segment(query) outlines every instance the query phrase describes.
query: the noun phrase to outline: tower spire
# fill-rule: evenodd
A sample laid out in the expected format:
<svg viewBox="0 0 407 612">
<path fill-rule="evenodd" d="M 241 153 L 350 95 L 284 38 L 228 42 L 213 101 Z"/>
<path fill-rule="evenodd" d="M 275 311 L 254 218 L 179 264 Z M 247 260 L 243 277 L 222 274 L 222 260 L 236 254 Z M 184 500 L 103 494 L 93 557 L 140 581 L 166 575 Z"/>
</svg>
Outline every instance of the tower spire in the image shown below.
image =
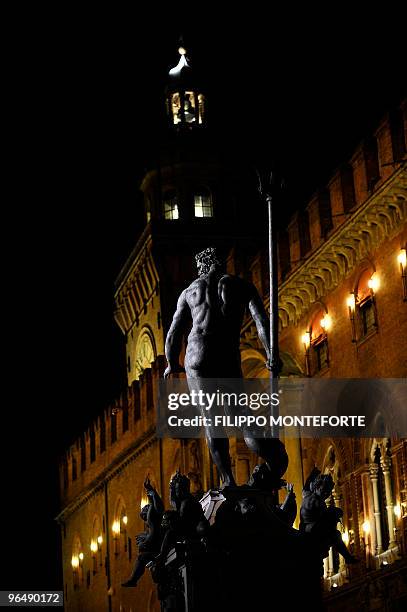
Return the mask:
<svg viewBox="0 0 407 612">
<path fill-rule="evenodd" d="M 192 128 L 203 125 L 205 121 L 204 113 L 205 109 L 205 99 L 195 72 L 192 68 L 190 60 L 187 54 L 187 49 L 181 36 L 178 49 L 179 57 L 177 65 L 170 69 L 168 74 L 169 78 L 167 90 L 167 110 L 171 125 L 180 128 Z"/>
</svg>

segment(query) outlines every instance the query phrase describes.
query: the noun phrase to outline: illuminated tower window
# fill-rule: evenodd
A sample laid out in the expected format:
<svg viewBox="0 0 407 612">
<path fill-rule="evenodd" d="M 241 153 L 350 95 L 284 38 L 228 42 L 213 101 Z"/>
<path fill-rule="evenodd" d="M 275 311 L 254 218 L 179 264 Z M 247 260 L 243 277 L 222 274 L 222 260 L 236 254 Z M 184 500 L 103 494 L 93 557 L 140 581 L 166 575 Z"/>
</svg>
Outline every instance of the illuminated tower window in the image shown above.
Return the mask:
<svg viewBox="0 0 407 612">
<path fill-rule="evenodd" d="M 206 190 L 201 190 L 200 192 L 194 195 L 194 201 L 195 217 L 213 217 L 213 211 L 212 200 L 210 192 Z"/>
<path fill-rule="evenodd" d="M 168 220 L 175 220 L 179 219 L 179 215 L 178 202 L 177 197 L 175 191 L 170 191 L 165 194 L 163 200 L 163 204 L 164 218 Z"/>
<path fill-rule="evenodd" d="M 167 109 L 170 119 L 171 124 L 180 127 L 186 127 L 191 128 L 196 125 L 200 125 L 204 124 L 205 116 L 205 96 L 198 90 L 197 85 L 196 76 L 190 65 L 189 59 L 187 58 L 185 48 L 181 46 L 178 51 L 180 55 L 179 60 L 177 65 L 169 71 L 169 86 L 167 92 Z"/>
</svg>

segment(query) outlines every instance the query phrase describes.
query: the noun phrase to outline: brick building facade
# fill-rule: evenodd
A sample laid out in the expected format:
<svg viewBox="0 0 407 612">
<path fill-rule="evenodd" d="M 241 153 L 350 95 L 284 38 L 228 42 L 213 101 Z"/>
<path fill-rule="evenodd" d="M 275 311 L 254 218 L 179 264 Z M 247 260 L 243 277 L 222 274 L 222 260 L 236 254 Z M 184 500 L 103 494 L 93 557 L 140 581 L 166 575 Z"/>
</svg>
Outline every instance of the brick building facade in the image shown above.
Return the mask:
<svg viewBox="0 0 407 612">
<path fill-rule="evenodd" d="M 226 245 L 228 271 L 251 277 L 268 307 L 268 264 L 258 238 L 264 230 L 254 209 L 248 223 L 242 176 L 226 169 L 205 145 L 205 98 L 189 74 L 187 60 L 181 54 L 181 75 L 171 81 L 167 93 L 169 116 L 178 136 L 163 150 L 159 167 L 151 167 L 141 184 L 145 195 L 146 228 L 117 281 L 115 319 L 126 337 L 129 386 L 116 403 L 103 412 L 62 456 L 60 468 L 62 506 L 60 516 L 66 610 L 154 611 L 159 609 L 155 588 L 147 571 L 136 589 L 124 589 L 119 585 L 128 577 L 137 554 L 134 538 L 144 527 L 138 513 L 143 502 L 143 481 L 148 474 L 168 505 L 168 482 L 177 468 L 190 476 L 194 493 L 204 492 L 219 483 L 204 440 L 158 439 L 155 434 L 155 405 L 158 381 L 165 368 L 164 341 L 178 294 L 193 277 L 191 255 L 209 244 Z M 406 104 L 384 118 L 376 133 L 360 145 L 351 159 L 336 170 L 325 189 L 319 190 L 304 209 L 297 212 L 279 238 L 279 293 L 280 343 L 284 364 L 283 375 L 343 378 L 399 378 L 407 376 L 407 312 L 406 261 L 407 229 Z M 298 499 L 305 478 L 314 465 L 333 475 L 336 485 L 332 498 L 344 510 L 343 536 L 362 563 L 347 569 L 332 551 L 325 561 L 324 585 L 329 610 L 356 609 L 384 609 L 385 598 L 406 602 L 407 500 L 407 443 L 400 439 L 347 439 L 285 440 L 290 461 L 286 479 L 294 484 Z M 252 323 L 248 318 L 241 332 L 242 367 L 246 377 L 265 377 L 264 354 Z M 231 452 L 237 481 L 244 484 L 257 460 L 240 440 L 231 440 Z"/>
</svg>

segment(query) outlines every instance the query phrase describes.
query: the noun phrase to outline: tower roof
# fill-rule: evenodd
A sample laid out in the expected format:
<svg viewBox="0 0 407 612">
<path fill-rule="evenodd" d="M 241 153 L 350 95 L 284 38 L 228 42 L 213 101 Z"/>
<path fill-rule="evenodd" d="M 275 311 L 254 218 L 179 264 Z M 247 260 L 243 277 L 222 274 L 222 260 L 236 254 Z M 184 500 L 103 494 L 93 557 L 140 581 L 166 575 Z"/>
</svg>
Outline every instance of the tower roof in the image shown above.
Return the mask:
<svg viewBox="0 0 407 612">
<path fill-rule="evenodd" d="M 169 87 L 185 88 L 186 87 L 193 87 L 195 83 L 195 74 L 191 66 L 190 60 L 187 55 L 185 47 L 181 44 L 178 49 L 178 52 L 180 56 L 177 65 L 170 69 L 168 74 L 169 76 Z"/>
</svg>

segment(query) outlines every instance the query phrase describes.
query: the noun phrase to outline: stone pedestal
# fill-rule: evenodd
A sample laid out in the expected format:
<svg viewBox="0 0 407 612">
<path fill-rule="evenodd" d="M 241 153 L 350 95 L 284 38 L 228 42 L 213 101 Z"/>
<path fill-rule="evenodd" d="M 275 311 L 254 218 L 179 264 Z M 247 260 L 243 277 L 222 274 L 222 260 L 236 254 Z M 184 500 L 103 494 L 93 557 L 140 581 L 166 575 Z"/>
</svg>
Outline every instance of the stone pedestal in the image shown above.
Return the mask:
<svg viewBox="0 0 407 612">
<path fill-rule="evenodd" d="M 209 491 L 200 501 L 210 525 L 203 543 L 198 540 L 179 543 L 169 554 L 160 575 L 152 574 L 158 585 L 162 610 L 168 612 L 197 612 L 233 610 L 237 612 L 273 609 L 283 610 L 308 609 L 316 612 L 321 610 L 320 559 L 310 545 L 308 538 L 286 522 L 284 513 L 274 503 L 275 497 L 270 493 L 247 487 L 230 487 L 220 491 Z"/>
</svg>

